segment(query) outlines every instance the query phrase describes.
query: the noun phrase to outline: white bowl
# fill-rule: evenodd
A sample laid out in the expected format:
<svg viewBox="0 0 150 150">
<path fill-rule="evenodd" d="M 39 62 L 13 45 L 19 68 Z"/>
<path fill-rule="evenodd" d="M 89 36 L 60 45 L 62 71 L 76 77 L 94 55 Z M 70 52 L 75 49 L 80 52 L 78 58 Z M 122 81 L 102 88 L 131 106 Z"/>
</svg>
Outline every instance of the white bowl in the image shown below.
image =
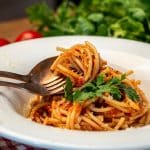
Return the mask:
<svg viewBox="0 0 150 150">
<path fill-rule="evenodd" d="M 41 125 L 37 123 L 31 121 L 27 119 L 23 116 L 23 109 L 29 100 L 33 95 L 24 90 L 19 90 L 11 88 L 4 87 L 0 87 L 0 135 L 13 140 L 23 143 L 43 148 L 58 149 L 98 149 L 133 149 L 150 148 L 150 126 L 146 126 L 141 128 L 134 129 L 134 128 L 122 131 L 104 132 L 73 131 L 72 130 L 62 129 Z M 56 49 L 57 46 L 68 47 L 78 43 L 82 43 L 87 40 L 93 43 L 100 52 L 102 57 L 112 66 L 123 71 L 131 69 L 135 71 L 134 79 L 135 78 L 142 80 L 141 88 L 145 91 L 147 97 L 150 98 L 150 78 L 149 80 L 150 72 L 150 45 L 145 43 L 119 39 L 89 36 L 67 36 L 63 37 L 57 37 L 45 38 L 34 40 L 20 42 L 6 46 L 0 48 L 0 70 L 11 71 L 22 74 L 28 73 L 34 65 L 45 58 L 53 56 L 57 54 Z M 3 78 L 0 79 L 4 80 Z"/>
</svg>

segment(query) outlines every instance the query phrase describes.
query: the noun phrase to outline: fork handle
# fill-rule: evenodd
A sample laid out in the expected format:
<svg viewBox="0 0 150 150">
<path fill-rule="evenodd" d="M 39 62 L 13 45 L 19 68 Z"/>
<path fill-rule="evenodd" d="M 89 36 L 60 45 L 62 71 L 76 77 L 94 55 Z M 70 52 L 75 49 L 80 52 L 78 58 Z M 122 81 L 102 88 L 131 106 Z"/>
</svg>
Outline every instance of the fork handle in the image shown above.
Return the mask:
<svg viewBox="0 0 150 150">
<path fill-rule="evenodd" d="M 13 83 L 4 81 L 0 81 L 0 86 L 4 86 L 18 88 L 23 88 L 22 84 L 23 85 L 22 83 L 18 84 L 19 83 Z"/>
<path fill-rule="evenodd" d="M 27 75 L 23 75 L 10 72 L 4 71 L 0 71 L 0 77 L 3 77 L 10 78 L 22 81 L 27 82 L 29 81 L 29 76 Z"/>
<path fill-rule="evenodd" d="M 0 86 L 4 86 L 16 88 L 21 89 L 25 89 L 32 93 L 43 95 L 47 95 L 47 89 L 46 88 L 41 86 L 41 85 L 33 83 L 15 83 L 3 81 L 0 81 Z"/>
</svg>

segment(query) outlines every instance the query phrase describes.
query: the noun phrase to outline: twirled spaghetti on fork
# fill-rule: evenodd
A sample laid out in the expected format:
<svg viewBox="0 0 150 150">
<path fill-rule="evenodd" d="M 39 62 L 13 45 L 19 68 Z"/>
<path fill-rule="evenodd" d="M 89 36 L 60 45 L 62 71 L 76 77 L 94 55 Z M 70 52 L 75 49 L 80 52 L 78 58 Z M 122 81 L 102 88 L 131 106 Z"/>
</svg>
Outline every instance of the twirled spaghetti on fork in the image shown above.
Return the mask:
<svg viewBox="0 0 150 150">
<path fill-rule="evenodd" d="M 90 42 L 86 42 L 83 44 L 79 44 L 75 45 L 68 49 L 58 47 L 60 48 L 57 49 L 63 52 L 55 61 L 51 67 L 51 70 L 60 75 L 67 77 L 66 85 L 65 89 L 65 94 L 60 95 L 48 96 L 44 97 L 40 96 L 35 97 L 31 104 L 31 109 L 27 117 L 39 123 L 56 127 L 79 130 L 102 131 L 106 131 L 119 130 L 126 129 L 132 127 L 138 127 L 150 124 L 150 112 L 149 103 L 143 92 L 139 87 L 140 81 L 138 80 L 130 79 L 128 76 L 134 72 L 130 71 L 123 73 L 110 67 L 106 65 L 106 61 L 101 58 L 96 49 Z"/>
</svg>

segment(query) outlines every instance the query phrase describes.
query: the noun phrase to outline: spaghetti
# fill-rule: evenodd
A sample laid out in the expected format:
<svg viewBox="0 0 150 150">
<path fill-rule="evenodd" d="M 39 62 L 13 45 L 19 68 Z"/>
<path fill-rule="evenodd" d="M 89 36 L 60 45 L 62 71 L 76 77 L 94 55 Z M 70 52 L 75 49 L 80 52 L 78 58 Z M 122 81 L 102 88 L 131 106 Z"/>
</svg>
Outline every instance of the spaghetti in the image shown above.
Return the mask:
<svg viewBox="0 0 150 150">
<path fill-rule="evenodd" d="M 100 131 L 106 131 L 121 130 L 126 129 L 132 127 L 140 127 L 145 125 L 150 124 L 150 110 L 148 101 L 143 92 L 138 86 L 140 82 L 133 79 L 129 79 L 128 76 L 134 72 L 130 71 L 125 74 L 125 78 L 121 80 L 123 84 L 129 86 L 134 89 L 138 96 L 139 101 L 134 101 L 130 96 L 122 90 L 120 90 L 121 94 L 121 100 L 116 100 L 110 92 L 103 92 L 100 96 L 96 96 L 90 99 L 87 99 L 81 102 L 77 101 L 69 101 L 63 94 L 61 95 L 48 96 L 44 97 L 40 96 L 36 96 L 32 102 L 30 111 L 27 117 L 32 120 L 39 123 L 56 127 L 71 129 L 79 130 Z M 55 73 L 63 75 L 69 77 L 73 83 L 75 87 L 81 86 L 83 84 L 88 81 L 89 82 L 96 78 L 100 73 L 104 75 L 104 81 L 106 82 L 115 77 L 119 78 L 124 74 L 119 71 L 107 66 L 105 61 L 101 59 L 96 50 L 94 46 L 88 42 L 84 44 L 79 44 L 74 46 L 69 49 L 59 48 L 63 52 L 57 59 L 54 63 L 51 68 Z M 79 79 L 82 79 L 83 81 L 79 83 Z"/>
</svg>

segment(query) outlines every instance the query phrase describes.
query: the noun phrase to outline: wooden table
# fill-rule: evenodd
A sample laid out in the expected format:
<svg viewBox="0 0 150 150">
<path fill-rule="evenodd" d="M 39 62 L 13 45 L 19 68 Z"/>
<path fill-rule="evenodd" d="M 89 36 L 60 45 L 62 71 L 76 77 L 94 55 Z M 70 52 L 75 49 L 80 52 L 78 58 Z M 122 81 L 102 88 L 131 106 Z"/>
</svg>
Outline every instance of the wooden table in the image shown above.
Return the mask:
<svg viewBox="0 0 150 150">
<path fill-rule="evenodd" d="M 0 22 L 0 38 L 5 38 L 12 42 L 15 40 L 15 39 L 19 34 L 20 33 L 26 30 L 33 29 L 33 27 L 30 23 L 26 18 L 23 18 L 15 20 L 4 22 Z"/>
</svg>

